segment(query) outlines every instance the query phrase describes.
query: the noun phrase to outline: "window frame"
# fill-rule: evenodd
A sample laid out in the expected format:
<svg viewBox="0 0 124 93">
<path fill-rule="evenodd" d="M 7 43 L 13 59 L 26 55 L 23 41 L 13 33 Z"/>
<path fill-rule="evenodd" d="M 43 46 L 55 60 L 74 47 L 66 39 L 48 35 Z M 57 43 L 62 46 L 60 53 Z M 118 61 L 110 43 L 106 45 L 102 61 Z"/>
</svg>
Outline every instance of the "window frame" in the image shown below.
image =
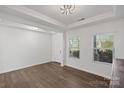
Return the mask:
<svg viewBox="0 0 124 93">
<path fill-rule="evenodd" d="M 80 59 L 80 37 L 78 36 L 72 36 L 74 37 L 70 37 L 69 40 L 68 45 L 69 43 L 69 48 L 68 46 L 69 51 L 69 55 L 67 55 L 71 58 Z M 70 40 L 74 38 L 78 38 L 78 43 L 79 53 L 79 57 L 71 56 L 70 55 L 70 48 L 73 48 L 71 47 L 70 46 Z"/>
<path fill-rule="evenodd" d="M 115 39 L 114 41 L 115 37 L 115 34 L 113 33 L 96 33 L 98 34 L 94 34 L 92 40 L 92 52 L 93 50 L 92 55 L 93 53 L 92 59 L 94 63 L 106 64 L 110 64 L 110 66 L 113 62 L 115 58 L 115 49 L 114 44 L 115 46 Z M 109 35 L 107 34 L 113 35 L 113 45 L 112 49 L 110 48 L 98 48 L 94 47 L 94 37 L 98 35 Z M 94 50 L 98 50 L 96 49 L 107 49 L 112 50 L 112 63 L 101 61 L 95 61 L 94 58 Z"/>
</svg>

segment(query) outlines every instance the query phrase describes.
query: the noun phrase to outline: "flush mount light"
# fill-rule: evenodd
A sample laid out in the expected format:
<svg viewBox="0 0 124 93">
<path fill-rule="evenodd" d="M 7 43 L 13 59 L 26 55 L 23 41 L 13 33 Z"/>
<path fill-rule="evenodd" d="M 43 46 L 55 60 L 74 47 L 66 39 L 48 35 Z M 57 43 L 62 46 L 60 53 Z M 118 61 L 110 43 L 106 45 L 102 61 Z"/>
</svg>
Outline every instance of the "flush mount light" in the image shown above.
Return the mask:
<svg viewBox="0 0 124 93">
<path fill-rule="evenodd" d="M 26 28 L 30 30 L 38 31 L 42 30 L 39 28 L 34 26 L 26 25 Z"/>
<path fill-rule="evenodd" d="M 28 29 L 33 30 L 38 30 L 40 28 L 32 26 L 27 26 Z"/>
<path fill-rule="evenodd" d="M 33 26 L 29 26 L 29 25 L 25 27 L 29 30 L 31 30 L 41 32 L 54 34 L 57 32 L 51 31 L 44 30 L 38 27 Z"/>
<path fill-rule="evenodd" d="M 61 7 L 60 5 L 60 10 L 62 14 L 68 15 L 73 13 L 75 9 L 75 5 L 62 5 Z"/>
</svg>

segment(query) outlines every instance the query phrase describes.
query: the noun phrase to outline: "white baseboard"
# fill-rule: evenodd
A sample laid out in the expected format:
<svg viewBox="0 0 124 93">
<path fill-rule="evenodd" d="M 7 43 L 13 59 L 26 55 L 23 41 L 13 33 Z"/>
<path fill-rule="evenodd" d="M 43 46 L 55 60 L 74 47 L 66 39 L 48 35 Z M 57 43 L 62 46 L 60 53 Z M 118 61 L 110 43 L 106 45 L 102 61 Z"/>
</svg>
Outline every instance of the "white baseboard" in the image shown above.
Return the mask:
<svg viewBox="0 0 124 93">
<path fill-rule="evenodd" d="M 38 62 L 35 64 L 31 64 L 27 65 L 14 68 L 10 69 L 3 69 L 3 71 L 0 71 L 0 75 L 1 74 L 14 71 L 22 69 L 29 67 L 38 65 L 51 62 L 52 61 L 49 61 L 45 62 Z"/>
<path fill-rule="evenodd" d="M 98 76 L 104 77 L 106 79 L 111 79 L 111 77 L 100 74 L 96 73 L 92 71 L 87 70 L 82 68 L 80 68 L 73 66 L 65 64 L 65 66 L 71 67 L 76 69 L 90 73 Z"/>
</svg>

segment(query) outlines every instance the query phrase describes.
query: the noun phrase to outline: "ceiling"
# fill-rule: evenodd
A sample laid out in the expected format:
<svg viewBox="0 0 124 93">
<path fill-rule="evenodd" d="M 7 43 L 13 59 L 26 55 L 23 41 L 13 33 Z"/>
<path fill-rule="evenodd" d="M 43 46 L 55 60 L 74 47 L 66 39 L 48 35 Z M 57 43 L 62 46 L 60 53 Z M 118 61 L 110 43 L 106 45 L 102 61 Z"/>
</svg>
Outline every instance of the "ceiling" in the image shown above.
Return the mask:
<svg viewBox="0 0 124 93">
<path fill-rule="evenodd" d="M 47 16 L 48 16 L 64 24 L 65 25 L 69 25 L 76 22 L 82 18 L 86 18 L 85 19 L 101 14 L 107 12 L 112 11 L 113 7 L 112 9 L 112 6 L 102 5 L 79 5 L 75 6 L 75 10 L 73 14 L 69 15 L 67 15 L 61 14 L 60 9 L 60 5 L 27 5 L 29 6 L 25 6 L 27 7 L 34 10 L 46 15 Z"/>
<path fill-rule="evenodd" d="M 112 18 L 114 15 L 114 7 L 116 6 L 110 5 L 77 5 L 75 6 L 75 10 L 73 14 L 69 15 L 67 15 L 61 14 L 60 7 L 60 5 L 6 5 L 4 6 L 0 6 L 0 19 L 4 19 L 5 20 L 14 22 L 20 24 L 28 25 L 44 29 L 44 30 L 55 31 L 66 31 L 68 29 L 76 27 L 87 24 L 110 18 Z M 79 21 L 79 20 L 83 18 L 85 18 L 85 20 Z"/>
</svg>

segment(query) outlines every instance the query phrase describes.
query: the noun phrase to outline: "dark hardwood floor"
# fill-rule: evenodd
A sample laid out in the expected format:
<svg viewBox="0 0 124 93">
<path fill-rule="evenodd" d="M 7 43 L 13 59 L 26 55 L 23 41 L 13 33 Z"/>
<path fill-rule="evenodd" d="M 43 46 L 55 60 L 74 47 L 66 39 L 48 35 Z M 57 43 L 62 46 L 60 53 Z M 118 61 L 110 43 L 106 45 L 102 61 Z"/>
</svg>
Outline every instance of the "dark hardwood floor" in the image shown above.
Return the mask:
<svg viewBox="0 0 124 93">
<path fill-rule="evenodd" d="M 59 63 L 54 62 L 50 62 L 50 63 L 43 64 L 30 67 L 19 70 L 6 73 L 0 75 L 0 87 L 5 88 L 78 88 L 101 87 L 108 87 L 109 83 L 109 80 L 106 80 L 102 77 L 98 76 L 82 71 L 74 69 L 70 67 L 64 66 L 66 67 L 61 67 Z"/>
</svg>

